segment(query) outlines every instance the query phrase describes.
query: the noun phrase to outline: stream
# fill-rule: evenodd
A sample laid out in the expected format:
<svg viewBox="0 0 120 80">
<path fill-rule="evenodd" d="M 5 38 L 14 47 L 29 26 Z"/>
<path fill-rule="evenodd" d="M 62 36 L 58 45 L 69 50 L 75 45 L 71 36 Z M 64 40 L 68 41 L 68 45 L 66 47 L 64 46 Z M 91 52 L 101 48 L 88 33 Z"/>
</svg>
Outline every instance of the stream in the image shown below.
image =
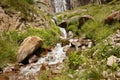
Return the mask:
<svg viewBox="0 0 120 80">
<path fill-rule="evenodd" d="M 63 61 L 67 58 L 66 53 L 67 50 L 63 50 L 66 49 L 68 49 L 70 47 L 70 43 L 69 45 L 62 46 L 62 45 L 61 43 L 57 43 L 53 49 L 51 50 L 53 51 L 48 52 L 44 57 L 40 57 L 37 61 L 37 62 L 32 63 L 25 65 L 21 65 L 18 69 L 17 71 L 14 71 L 16 67 L 15 65 L 10 65 L 5 68 L 4 68 L 3 72 L 9 79 L 10 80 L 35 80 L 34 77 L 35 76 L 36 76 L 39 71 L 40 73 L 40 71 L 43 66 L 47 69 L 45 70 L 54 70 L 52 71 L 56 70 L 60 70 L 64 67 L 62 63 L 63 63 Z M 67 39 L 67 33 L 65 29 L 64 28 L 60 28 L 59 26 L 62 35 L 59 37 L 62 39 Z"/>
<path fill-rule="evenodd" d="M 53 73 L 57 73 L 55 71 L 57 70 L 58 71 L 62 70 L 64 67 L 64 65 L 63 64 L 65 59 L 67 59 L 66 53 L 71 46 L 75 46 L 73 47 L 77 49 L 75 50 L 80 50 L 78 49 L 83 47 L 85 48 L 87 44 L 87 46 L 89 49 L 92 45 L 91 41 L 88 39 L 89 40 L 83 39 L 77 39 L 71 38 L 69 39 L 67 35 L 68 34 L 65 29 L 66 28 L 63 28 L 59 27 L 61 34 L 60 38 L 64 40 L 68 40 L 69 42 L 70 43 L 63 46 L 62 43 L 57 43 L 53 49 L 51 51 L 47 52 L 48 53 L 44 56 L 39 57 L 37 61 L 33 63 L 30 63 L 26 65 L 20 65 L 19 63 L 19 66 L 16 66 L 15 64 L 7 66 L 8 67 L 5 67 L 2 73 L 5 76 L 1 76 L 0 74 L 0 80 L 1 78 L 1 77 L 5 77 L 9 78 L 6 80 L 36 80 L 35 77 L 36 75 L 40 73 L 41 70 L 49 70 L 55 72 Z"/>
</svg>

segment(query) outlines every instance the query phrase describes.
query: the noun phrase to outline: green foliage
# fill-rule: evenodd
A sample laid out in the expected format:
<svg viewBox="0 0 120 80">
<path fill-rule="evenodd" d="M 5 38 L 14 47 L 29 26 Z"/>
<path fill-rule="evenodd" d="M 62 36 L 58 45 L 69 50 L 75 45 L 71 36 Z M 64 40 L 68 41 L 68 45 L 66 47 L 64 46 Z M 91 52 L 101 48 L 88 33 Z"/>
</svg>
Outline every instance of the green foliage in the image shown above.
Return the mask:
<svg viewBox="0 0 120 80">
<path fill-rule="evenodd" d="M 44 48 L 48 47 L 53 44 L 54 44 L 60 40 L 59 37 L 58 33 L 52 30 L 48 29 L 44 30 L 46 29 L 40 29 L 30 28 L 28 29 L 22 33 L 20 37 L 22 37 L 19 39 L 23 39 L 22 40 L 27 37 L 30 36 L 38 36 L 44 40 L 43 46 Z"/>
<path fill-rule="evenodd" d="M 118 63 L 114 63 L 111 68 L 114 72 L 115 71 L 119 70 L 119 66 Z"/>
<path fill-rule="evenodd" d="M 88 38 L 90 38 L 96 42 L 97 43 L 101 41 L 118 29 L 120 25 L 117 21 L 111 25 L 104 24 L 104 20 L 105 16 L 109 15 L 112 11 L 113 10 L 119 10 L 119 6 L 120 7 L 118 4 L 112 5 L 99 5 L 93 4 L 95 5 L 88 5 L 78 8 L 75 9 L 70 12 L 70 11 L 65 12 L 62 14 L 60 15 L 59 13 L 60 20 L 58 21 L 66 19 L 70 20 L 69 19 L 74 16 L 75 16 L 79 15 L 77 16 L 82 16 L 87 14 L 93 16 L 94 18 L 94 20 L 90 20 L 86 22 L 81 26 L 80 27 L 82 28 L 78 28 L 79 22 L 79 21 L 75 19 L 68 24 L 67 30 L 69 30 L 73 31 L 74 35 L 76 36 L 80 36 L 84 35 Z M 81 9 L 85 9 L 86 11 L 81 12 Z M 64 17 L 65 16 L 67 17 Z"/>
<path fill-rule="evenodd" d="M 44 46 L 44 48 L 48 47 L 53 44 L 57 43 L 60 39 L 59 38 L 58 32 L 53 31 L 55 30 L 50 29 L 44 30 L 46 29 L 43 29 L 29 28 L 25 31 L 21 32 L 16 31 L 12 31 L 1 33 L 0 38 L 1 36 L 0 43 L 0 68 L 2 68 L 8 63 L 12 63 L 16 61 L 16 54 L 18 50 L 18 48 L 21 43 L 26 37 L 31 36 L 38 36 L 44 40 L 43 48 Z"/>
<path fill-rule="evenodd" d="M 75 34 L 73 35 L 77 35 L 78 36 L 78 34 L 77 34 L 79 29 L 78 30 L 78 26 L 79 24 L 78 19 L 73 19 L 75 20 L 71 20 L 68 25 L 67 30 L 67 31 L 71 31 Z"/>
<path fill-rule="evenodd" d="M 60 14 L 59 13 L 58 19 L 59 17 L 59 22 L 63 21 L 61 20 L 66 20 L 66 19 L 70 20 L 70 18 L 77 15 L 79 16 L 86 15 L 86 14 L 90 15 L 94 17 L 94 20 L 90 20 L 86 22 L 79 28 L 78 29 L 79 22 L 76 20 L 75 19 L 68 24 L 67 30 L 71 30 L 74 34 L 75 36 L 80 37 L 84 35 L 85 35 L 85 37 L 92 39 L 94 42 L 95 40 L 95 46 L 94 46 L 90 49 L 83 51 L 82 51 L 79 53 L 74 52 L 69 55 L 68 57 L 69 62 L 68 64 L 70 68 L 68 73 L 70 73 L 74 76 L 73 80 L 100 80 L 104 79 L 102 74 L 104 70 L 111 74 L 115 74 L 113 73 L 119 69 L 119 68 L 118 64 L 114 64 L 111 68 L 106 65 L 107 58 L 112 55 L 117 56 L 115 57 L 120 57 L 120 47 L 115 47 L 113 48 L 111 44 L 108 42 L 110 42 L 109 40 L 105 41 L 103 41 L 107 39 L 106 38 L 112 34 L 118 29 L 120 29 L 120 23 L 116 21 L 110 25 L 104 23 L 104 21 L 105 17 L 111 13 L 112 13 L 113 9 L 114 11 L 118 11 L 120 6 L 118 2 L 120 1 L 116 2 L 118 3 L 114 2 L 114 6 L 113 4 L 109 5 L 110 4 L 104 5 L 95 5 L 97 4 L 83 6 L 75 9 L 71 11 L 67 11 Z M 79 65 L 80 70 L 76 71 L 74 70 L 78 68 Z M 115 0 L 111 0 L 112 4 Z M 87 10 L 82 12 L 82 9 Z"/>
<path fill-rule="evenodd" d="M 30 4 L 33 4 L 34 0 L 24 0 L 26 1 Z"/>
<path fill-rule="evenodd" d="M 87 79 L 95 80 L 99 80 L 102 79 L 102 74 L 101 73 L 103 72 L 99 72 L 101 71 L 95 68 L 94 68 L 92 69 L 91 69 L 90 73 L 88 73 L 86 77 L 87 77 Z"/>
<path fill-rule="evenodd" d="M 113 48 L 112 45 L 111 46 L 108 41 L 108 44 L 106 41 L 105 43 L 104 42 L 100 43 L 99 45 L 97 45 L 91 49 L 91 52 L 92 54 L 95 53 L 96 50 L 97 52 L 98 53 L 94 54 L 94 58 L 103 59 L 107 58 L 112 55 L 119 57 L 120 57 L 120 47 L 118 46 L 117 46 Z M 107 45 L 106 46 L 106 44 L 107 44 Z"/>
<path fill-rule="evenodd" d="M 74 52 L 70 54 L 69 57 L 69 67 L 72 69 L 77 69 L 80 64 L 81 61 L 80 56 L 80 54 L 79 56 L 77 52 Z"/>
<path fill-rule="evenodd" d="M 12 32 L 5 33 L 1 33 L 1 34 L 0 38 L 1 36 L 0 43 L 0 68 L 2 68 L 8 63 L 12 63 L 16 61 L 16 54 L 18 47 L 17 41 L 18 39 L 18 33 L 16 31 L 12 31 Z"/>
<path fill-rule="evenodd" d="M 107 52 L 107 56 L 113 55 L 119 57 L 120 59 L 120 47 L 118 46 L 117 46 L 113 48 Z"/>
</svg>

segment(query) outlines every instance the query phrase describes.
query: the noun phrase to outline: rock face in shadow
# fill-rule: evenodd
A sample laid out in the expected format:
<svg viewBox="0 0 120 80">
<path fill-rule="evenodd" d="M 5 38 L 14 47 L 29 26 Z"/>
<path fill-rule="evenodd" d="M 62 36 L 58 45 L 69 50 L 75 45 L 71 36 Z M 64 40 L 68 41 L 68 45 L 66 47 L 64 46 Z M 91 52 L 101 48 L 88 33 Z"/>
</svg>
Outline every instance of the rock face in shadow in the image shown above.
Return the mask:
<svg viewBox="0 0 120 80">
<path fill-rule="evenodd" d="M 104 21 L 106 22 L 104 23 L 111 24 L 116 21 L 119 21 L 120 23 L 120 11 L 116 11 L 112 13 L 105 17 Z"/>
<path fill-rule="evenodd" d="M 40 48 L 43 42 L 44 41 L 40 38 L 36 36 L 32 36 L 28 37 L 22 42 L 17 55 L 17 61 L 19 62 L 26 63 L 26 60 L 27 62 L 29 58 L 33 56 L 30 56 L 39 48 Z"/>
</svg>

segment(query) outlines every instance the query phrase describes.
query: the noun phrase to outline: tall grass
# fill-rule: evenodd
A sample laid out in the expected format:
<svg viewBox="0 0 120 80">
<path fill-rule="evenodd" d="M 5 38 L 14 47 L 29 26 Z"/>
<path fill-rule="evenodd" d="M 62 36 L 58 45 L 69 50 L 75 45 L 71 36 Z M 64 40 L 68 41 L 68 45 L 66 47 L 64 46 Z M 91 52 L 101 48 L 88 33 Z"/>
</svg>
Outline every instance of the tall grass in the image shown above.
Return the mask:
<svg viewBox="0 0 120 80">
<path fill-rule="evenodd" d="M 58 32 L 55 31 L 51 29 L 52 30 L 48 29 L 47 30 L 43 29 L 29 28 L 27 30 L 22 32 L 14 31 L 5 32 L 0 34 L 0 38 L 1 36 L 0 41 L 0 68 L 4 68 L 2 67 L 6 66 L 7 63 L 15 63 L 16 61 L 16 55 L 18 54 L 16 54 L 18 50 L 18 48 L 23 40 L 29 36 L 38 36 L 44 40 L 43 44 L 44 43 L 42 47 L 46 48 L 50 46 L 51 45 L 55 44 L 56 43 L 60 40 L 59 37 L 59 36 Z"/>
<path fill-rule="evenodd" d="M 0 42 L 0 68 L 2 68 L 8 63 L 12 63 L 16 61 L 16 54 L 18 47 L 18 43 L 17 45 L 18 41 L 17 43 L 18 37 L 18 33 L 13 31 L 14 32 L 2 33 L 1 32 L 1 36 L 0 37 L 1 37 Z"/>
</svg>

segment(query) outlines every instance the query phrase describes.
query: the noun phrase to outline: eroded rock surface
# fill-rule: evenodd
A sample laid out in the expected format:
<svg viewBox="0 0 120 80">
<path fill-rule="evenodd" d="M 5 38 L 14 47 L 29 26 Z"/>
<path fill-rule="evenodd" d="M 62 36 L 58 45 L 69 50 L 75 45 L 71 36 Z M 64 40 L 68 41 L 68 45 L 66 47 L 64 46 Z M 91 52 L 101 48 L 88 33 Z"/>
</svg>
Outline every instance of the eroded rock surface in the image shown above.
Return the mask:
<svg viewBox="0 0 120 80">
<path fill-rule="evenodd" d="M 17 60 L 18 62 L 22 62 L 27 58 L 28 60 L 30 56 L 40 47 L 41 47 L 43 40 L 40 38 L 36 36 L 29 36 L 31 37 L 27 37 L 22 43 L 19 49 L 17 56 Z"/>
</svg>

